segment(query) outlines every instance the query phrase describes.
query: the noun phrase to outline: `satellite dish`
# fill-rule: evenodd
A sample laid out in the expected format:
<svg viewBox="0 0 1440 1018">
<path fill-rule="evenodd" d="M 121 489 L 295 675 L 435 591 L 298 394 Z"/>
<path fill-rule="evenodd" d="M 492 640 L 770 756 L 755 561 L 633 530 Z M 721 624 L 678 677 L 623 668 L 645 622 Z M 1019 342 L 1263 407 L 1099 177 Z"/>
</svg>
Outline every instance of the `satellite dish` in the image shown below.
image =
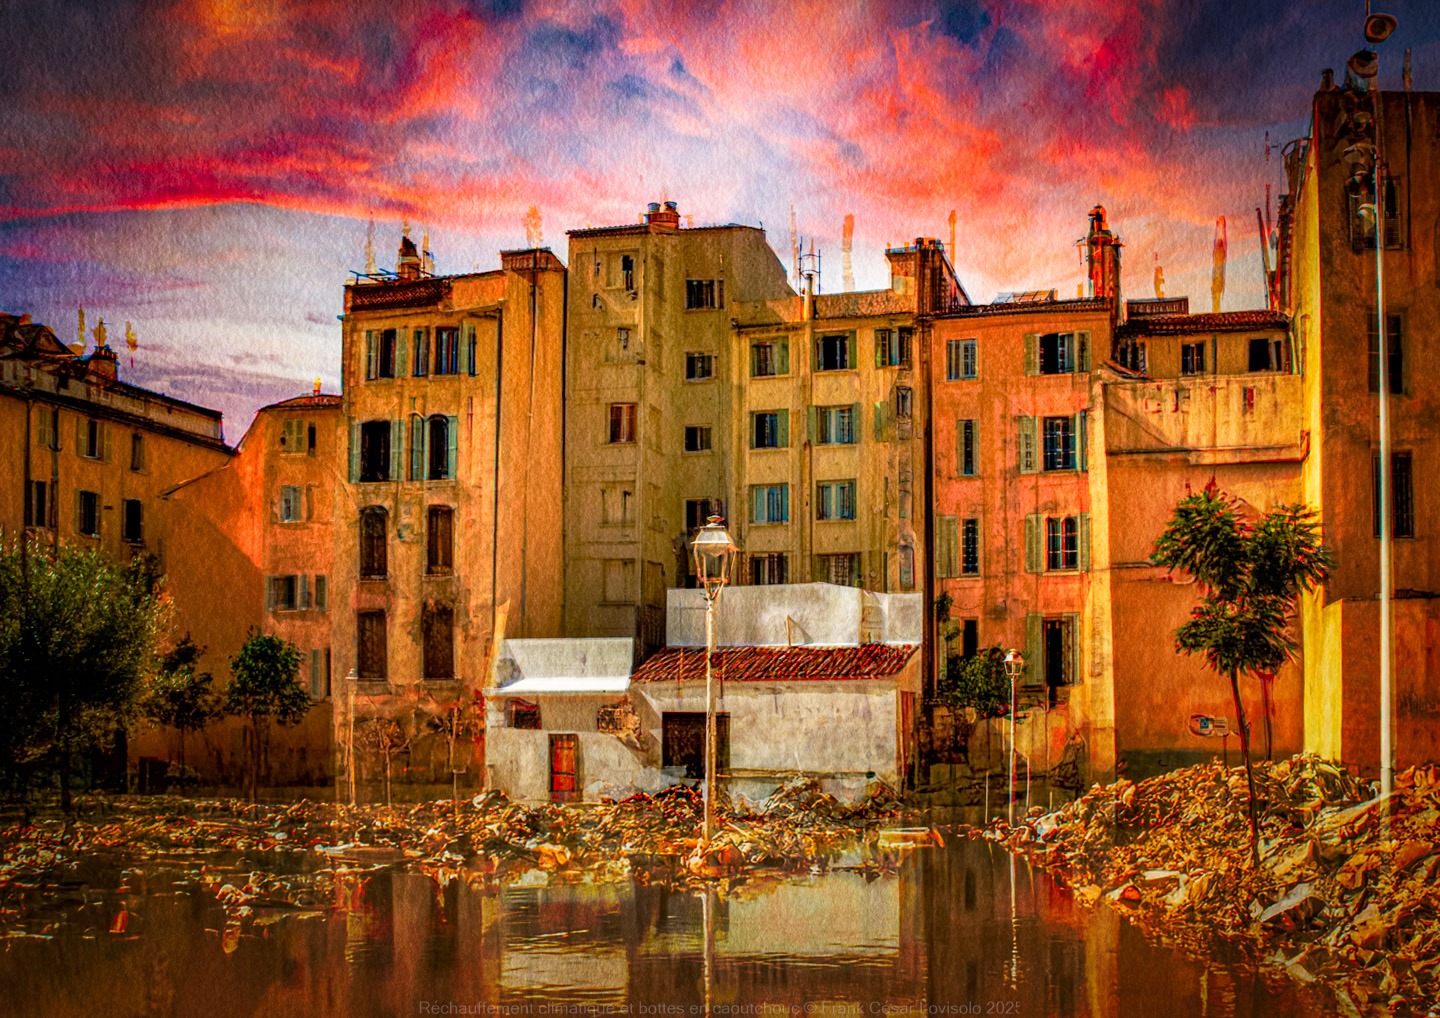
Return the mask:
<svg viewBox="0 0 1440 1018">
<path fill-rule="evenodd" d="M 1398 22 L 1394 16 L 1383 13 L 1374 13 L 1367 16 L 1364 31 L 1366 40 L 1373 44 L 1384 42 L 1395 30 Z"/>
</svg>

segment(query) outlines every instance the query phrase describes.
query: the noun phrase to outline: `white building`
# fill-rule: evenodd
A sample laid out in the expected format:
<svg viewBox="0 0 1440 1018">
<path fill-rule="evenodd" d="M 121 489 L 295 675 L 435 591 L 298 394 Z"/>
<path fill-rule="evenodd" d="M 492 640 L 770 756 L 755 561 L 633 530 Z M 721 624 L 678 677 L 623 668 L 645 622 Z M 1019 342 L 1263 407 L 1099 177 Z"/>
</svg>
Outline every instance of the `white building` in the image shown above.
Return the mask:
<svg viewBox="0 0 1440 1018">
<path fill-rule="evenodd" d="M 716 675 L 719 771 L 731 794 L 758 800 L 792 777 L 813 776 L 836 795 L 857 795 L 871 778 L 901 785 L 915 759 L 917 699 L 921 686 L 918 650 L 923 630 L 923 597 L 918 594 L 881 594 L 850 587 L 818 583 L 727 588 L 717 609 Z M 668 593 L 666 646 L 631 672 L 629 639 L 508 640 L 502 649 L 493 688 L 487 690 L 487 761 L 491 783 L 518 799 L 564 801 L 649 790 L 702 777 L 705 706 L 704 597 L 700 590 L 671 589 Z"/>
</svg>

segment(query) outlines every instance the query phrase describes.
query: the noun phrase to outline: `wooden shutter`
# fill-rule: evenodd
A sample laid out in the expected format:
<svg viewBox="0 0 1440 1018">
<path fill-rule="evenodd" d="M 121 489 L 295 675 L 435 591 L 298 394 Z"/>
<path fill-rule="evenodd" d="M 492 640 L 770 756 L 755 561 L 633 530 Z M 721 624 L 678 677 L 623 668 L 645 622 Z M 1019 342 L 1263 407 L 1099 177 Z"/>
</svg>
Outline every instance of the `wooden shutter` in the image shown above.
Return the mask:
<svg viewBox="0 0 1440 1018">
<path fill-rule="evenodd" d="M 276 599 L 275 595 L 276 591 L 276 577 L 265 577 L 265 610 L 272 613 L 275 609 Z"/>
<path fill-rule="evenodd" d="M 408 363 L 407 350 L 407 329 L 397 329 L 395 343 L 393 373 L 395 377 L 399 378 L 405 376 Z"/>
<path fill-rule="evenodd" d="M 360 467 L 361 435 L 361 423 L 352 421 L 350 429 L 349 468 L 349 483 L 357 483 L 359 479 Z"/>
<path fill-rule="evenodd" d="M 309 576 L 306 574 L 301 574 L 296 577 L 297 593 L 297 608 L 303 610 L 308 610 L 311 606 L 311 597 L 309 583 Z"/>
<path fill-rule="evenodd" d="M 1038 334 L 1025 334 L 1023 340 L 1023 352 L 1024 374 L 1029 375 L 1038 375 L 1039 368 Z"/>
<path fill-rule="evenodd" d="M 1090 333 L 1085 331 L 1075 333 L 1076 353 L 1076 372 L 1088 372 L 1090 368 Z"/>
<path fill-rule="evenodd" d="M 818 408 L 812 405 L 807 408 L 807 439 L 812 445 L 816 442 L 818 433 Z"/>
<path fill-rule="evenodd" d="M 850 443 L 859 443 L 859 437 L 863 423 L 862 404 L 857 402 L 851 404 L 850 410 L 851 414 L 850 425 Z"/>
<path fill-rule="evenodd" d="M 1030 686 L 1043 685 L 1044 679 L 1043 640 L 1043 619 L 1039 613 L 1026 613 L 1026 624 L 1025 684 Z"/>
<path fill-rule="evenodd" d="M 324 612 L 328 611 L 328 580 L 326 575 L 316 574 L 314 578 L 314 606 L 317 611 Z"/>
<path fill-rule="evenodd" d="M 377 375 L 377 352 L 374 334 L 373 330 L 365 330 L 365 379 L 374 379 Z"/>
<path fill-rule="evenodd" d="M 789 510 L 789 483 L 780 486 L 781 519 L 777 522 L 788 522 L 790 517 Z"/>
<path fill-rule="evenodd" d="M 957 575 L 958 517 L 952 516 L 941 516 L 937 518 L 936 543 L 936 570 L 938 578 L 950 578 Z"/>
<path fill-rule="evenodd" d="M 1088 411 L 1082 411 L 1075 415 L 1073 426 L 1075 441 L 1075 454 L 1077 469 L 1083 471 L 1088 470 Z"/>
<path fill-rule="evenodd" d="M 1042 517 L 1037 514 L 1030 514 L 1025 517 L 1024 546 L 1025 550 L 1025 572 L 1030 573 L 1038 573 L 1043 572 Z"/>
<path fill-rule="evenodd" d="M 874 329 L 875 364 L 877 368 L 888 366 L 888 350 L 891 333 L 889 329 Z"/>
<path fill-rule="evenodd" d="M 1089 571 L 1091 558 L 1090 549 L 1090 514 L 1081 512 L 1078 517 L 1078 566 L 1081 571 Z"/>
<path fill-rule="evenodd" d="M 419 415 L 412 415 L 410 421 L 410 456 L 409 479 L 413 481 L 423 479 L 425 462 L 423 455 L 423 451 L 425 428 L 425 419 Z"/>
<path fill-rule="evenodd" d="M 467 325 L 455 333 L 455 341 L 458 345 L 458 374 L 473 374 L 473 368 L 471 361 L 471 345 L 468 341 L 474 327 Z"/>
<path fill-rule="evenodd" d="M 1037 472 L 1036 438 L 1036 417 L 1023 416 L 1018 419 L 1018 433 L 1019 473 L 1024 474 L 1033 474 Z"/>
<path fill-rule="evenodd" d="M 764 514 L 765 496 L 764 494 L 765 490 L 762 486 L 752 486 L 751 491 L 751 522 L 756 523 L 761 523 L 765 522 Z"/>
<path fill-rule="evenodd" d="M 874 405 L 874 438 L 876 442 L 883 442 L 888 441 L 887 431 L 888 425 L 888 409 L 889 405 L 887 401 L 876 401 Z"/>
<path fill-rule="evenodd" d="M 757 377 L 759 364 L 758 343 L 752 343 L 750 349 L 750 371 L 751 377 Z"/>
<path fill-rule="evenodd" d="M 788 338 L 774 342 L 774 348 L 775 370 L 778 375 L 785 375 L 789 373 L 788 354 L 788 349 L 789 345 Z"/>
<path fill-rule="evenodd" d="M 324 694 L 323 652 L 318 649 L 311 649 L 310 657 L 309 694 L 312 700 L 323 700 Z"/>
<path fill-rule="evenodd" d="M 387 480 L 399 480 L 402 476 L 402 471 L 404 440 L 404 420 L 396 419 L 391 421 L 390 458 Z"/>
<path fill-rule="evenodd" d="M 40 447 L 48 448 L 53 444 L 52 429 L 52 409 L 41 405 L 38 409 L 37 420 L 37 441 Z"/>
<path fill-rule="evenodd" d="M 789 409 L 781 409 L 776 412 L 777 428 L 777 447 L 784 448 L 788 448 L 789 444 L 789 431 L 788 427 Z"/>
<path fill-rule="evenodd" d="M 1068 613 L 1063 616 L 1067 624 L 1067 631 L 1069 635 L 1069 655 L 1067 680 L 1069 684 L 1076 684 L 1081 681 L 1082 673 L 1081 669 L 1082 663 L 1081 616 L 1077 613 Z"/>
<path fill-rule="evenodd" d="M 447 478 L 454 480 L 457 475 L 458 451 L 458 416 L 447 416 L 447 433 L 448 441 L 447 464 Z"/>
</svg>

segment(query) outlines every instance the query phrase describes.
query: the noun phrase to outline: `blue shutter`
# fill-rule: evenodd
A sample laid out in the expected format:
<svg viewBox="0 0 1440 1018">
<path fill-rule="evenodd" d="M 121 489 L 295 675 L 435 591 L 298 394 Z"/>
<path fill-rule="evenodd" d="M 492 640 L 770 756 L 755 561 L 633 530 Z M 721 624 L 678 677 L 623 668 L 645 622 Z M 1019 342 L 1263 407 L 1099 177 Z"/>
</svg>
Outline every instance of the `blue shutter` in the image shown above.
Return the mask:
<svg viewBox="0 0 1440 1018">
<path fill-rule="evenodd" d="M 458 447 L 458 416 L 447 416 L 447 423 L 448 449 L 447 474 L 448 479 L 455 479 L 457 475 Z"/>
<path fill-rule="evenodd" d="M 789 522 L 789 505 L 788 501 L 789 485 L 785 484 L 780 486 L 780 492 L 781 514 L 780 522 Z"/>
</svg>

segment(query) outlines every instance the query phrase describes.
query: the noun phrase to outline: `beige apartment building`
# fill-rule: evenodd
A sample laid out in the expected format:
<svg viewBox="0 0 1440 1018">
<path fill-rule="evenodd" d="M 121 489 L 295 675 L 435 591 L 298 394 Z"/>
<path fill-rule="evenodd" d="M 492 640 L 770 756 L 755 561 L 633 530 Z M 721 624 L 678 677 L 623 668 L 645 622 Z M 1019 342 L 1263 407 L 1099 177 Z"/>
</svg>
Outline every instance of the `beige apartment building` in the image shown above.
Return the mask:
<svg viewBox="0 0 1440 1018">
<path fill-rule="evenodd" d="M 396 273 L 362 277 L 346 287 L 343 326 L 343 425 L 347 458 L 334 512 L 331 670 L 336 686 L 353 678 L 360 714 L 455 705 L 483 685 L 496 635 L 549 636 L 560 632 L 562 556 L 560 527 L 565 266 L 547 249 L 502 252 L 499 271 L 435 277 L 422 270 L 420 254 L 408 237 L 402 241 Z"/>
<path fill-rule="evenodd" d="M 666 589 L 692 583 L 688 538 L 712 514 L 738 519 L 728 483 L 738 467 L 732 426 L 744 397 L 744 371 L 736 363 L 731 324 L 737 303 L 794 296 L 784 269 L 758 228 L 738 225 L 683 227 L 676 203 L 652 204 L 637 224 L 570 231 L 569 321 L 566 373 L 565 510 L 565 632 L 576 637 L 633 636 L 641 656 L 663 645 Z"/>
</svg>

